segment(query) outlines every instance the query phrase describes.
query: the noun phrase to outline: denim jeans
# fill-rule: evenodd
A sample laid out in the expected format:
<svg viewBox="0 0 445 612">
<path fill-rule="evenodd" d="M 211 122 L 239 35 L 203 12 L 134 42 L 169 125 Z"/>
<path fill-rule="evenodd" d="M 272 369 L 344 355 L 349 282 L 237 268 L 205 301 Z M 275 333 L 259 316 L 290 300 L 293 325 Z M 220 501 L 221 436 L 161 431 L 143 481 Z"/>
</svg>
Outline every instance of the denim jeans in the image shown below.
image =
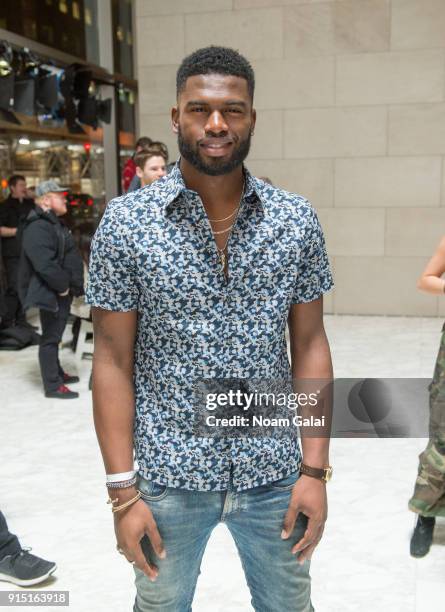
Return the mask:
<svg viewBox="0 0 445 612">
<path fill-rule="evenodd" d="M 292 546 L 303 536 L 307 526 L 307 517 L 300 513 L 292 534 L 287 540 L 282 540 L 280 536 L 292 488 L 300 474 L 296 472 L 272 483 L 240 492 L 231 490 L 212 492 L 184 490 L 163 486 L 141 478 L 139 482 L 139 488 L 155 519 L 168 556 L 162 560 L 155 555 L 146 535 L 141 542 L 146 557 L 160 569 L 156 582 L 151 582 L 142 571 L 135 567 L 137 593 L 133 612 L 190 612 L 204 550 L 213 528 L 222 521 L 226 524 L 235 542 L 240 557 L 251 596 L 251 602 L 255 612 L 313 612 L 310 596 L 310 561 L 305 561 L 301 566 L 291 551 Z"/>
</svg>

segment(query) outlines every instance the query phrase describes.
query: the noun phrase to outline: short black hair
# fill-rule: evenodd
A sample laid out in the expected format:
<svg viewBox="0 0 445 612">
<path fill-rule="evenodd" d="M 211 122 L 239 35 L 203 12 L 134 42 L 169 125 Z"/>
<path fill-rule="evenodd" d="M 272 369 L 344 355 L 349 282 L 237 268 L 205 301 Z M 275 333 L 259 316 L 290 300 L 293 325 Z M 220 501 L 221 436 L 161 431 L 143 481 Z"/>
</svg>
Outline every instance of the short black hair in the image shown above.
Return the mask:
<svg viewBox="0 0 445 612">
<path fill-rule="evenodd" d="M 239 77 L 244 78 L 247 82 L 249 94 L 253 101 L 255 82 L 254 72 L 252 67 L 248 60 L 237 51 L 231 48 L 218 46 L 209 46 L 204 48 L 200 48 L 184 58 L 178 69 L 176 76 L 176 90 L 177 98 L 183 90 L 187 79 L 192 76 L 207 74 L 219 74 Z"/>
<path fill-rule="evenodd" d="M 26 181 L 25 177 L 23 175 L 17 174 L 13 174 L 8 180 L 8 184 L 9 188 L 14 187 L 16 186 L 17 182 L 22 181 Z"/>
</svg>

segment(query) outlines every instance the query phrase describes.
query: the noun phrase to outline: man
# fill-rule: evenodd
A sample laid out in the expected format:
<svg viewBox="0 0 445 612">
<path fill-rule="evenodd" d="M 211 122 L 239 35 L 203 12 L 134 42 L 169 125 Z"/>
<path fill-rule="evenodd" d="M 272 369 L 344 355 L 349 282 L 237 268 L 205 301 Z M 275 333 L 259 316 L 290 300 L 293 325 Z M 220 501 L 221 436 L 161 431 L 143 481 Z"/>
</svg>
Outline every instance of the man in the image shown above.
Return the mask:
<svg viewBox="0 0 445 612">
<path fill-rule="evenodd" d="M 445 323 L 442 329 L 441 337 L 432 380 L 429 386 L 429 408 L 430 412 L 429 427 L 429 440 L 426 448 L 419 456 L 418 472 L 412 496 L 409 501 L 409 509 L 418 515 L 415 528 L 410 541 L 410 553 L 412 557 L 421 558 L 428 554 L 433 541 L 433 535 L 436 521 L 436 517 L 445 517 Z M 435 252 L 428 263 L 417 283 L 418 289 L 430 294 L 443 296 L 445 291 L 445 282 L 443 278 L 445 271 L 445 238 L 442 238 Z"/>
<path fill-rule="evenodd" d="M 150 184 L 166 175 L 166 166 L 168 162 L 168 159 L 165 146 L 160 143 L 154 143 L 145 150 L 141 152 L 135 157 L 136 175 L 140 181 L 140 187 L 144 187 Z"/>
<path fill-rule="evenodd" d="M 137 154 L 141 152 L 151 144 L 152 140 L 148 137 L 140 137 L 137 141 L 135 147 L 135 152 L 125 163 L 122 175 L 122 189 L 124 193 L 128 191 L 131 183 L 135 175 L 136 169 L 134 158 Z"/>
<path fill-rule="evenodd" d="M 0 205 L 0 235 L 2 239 L 2 253 L 7 282 L 7 287 L 5 296 L 6 306 L 6 313 L 2 322 L 2 327 L 9 327 L 15 325 L 27 325 L 25 315 L 21 307 L 17 289 L 20 252 L 20 243 L 17 237 L 17 230 L 20 224 L 34 207 L 34 201 L 27 197 L 26 181 L 24 176 L 16 174 L 9 177 L 8 184 L 11 193 L 6 200 Z"/>
<path fill-rule="evenodd" d="M 93 370 L 93 395 L 95 426 L 105 465 L 118 549 L 135 568 L 137 593 L 134 612 L 190 610 L 202 557 L 212 529 L 224 520 L 236 542 L 252 597 L 252 606 L 258 611 L 311 612 L 309 560 L 321 537 L 327 514 L 326 481 L 329 470 L 328 438 L 303 439 L 303 468 L 298 440 L 293 437 L 202 437 L 194 434 L 194 384 L 202 379 L 231 378 L 279 379 L 292 378 L 330 379 L 333 371 L 322 316 L 322 294 L 333 286 L 322 234 L 315 211 L 303 197 L 274 188 L 253 177 L 242 165 L 248 153 L 257 115 L 253 107 L 254 73 L 248 61 L 233 49 L 209 46 L 186 57 L 177 71 L 177 104 L 172 110 L 172 126 L 177 135 L 181 158 L 170 174 L 145 189 L 111 201 L 93 241 L 87 299 L 92 306 L 95 335 Z M 292 373 L 288 362 L 285 338 L 286 320 L 290 326 Z M 133 470 L 133 446 L 139 466 L 138 491 Z"/>
<path fill-rule="evenodd" d="M 67 399 L 77 398 L 79 394 L 67 388 L 66 384 L 79 382 L 79 378 L 64 372 L 59 360 L 58 350 L 68 318 L 72 296 L 83 295 L 83 263 L 71 233 L 59 220 L 67 211 L 65 187 L 61 187 L 52 179 L 39 184 L 36 190 L 37 206 L 26 218 L 22 241 L 23 246 L 19 276 L 19 288 L 20 298 L 25 309 L 35 306 L 39 308 L 42 336 L 39 348 L 39 361 L 45 396 L 50 398 Z"/>
<path fill-rule="evenodd" d="M 2 512 L 0 510 L 0 581 L 6 581 L 21 586 L 32 586 L 44 582 L 58 568 L 54 562 L 47 561 L 29 552 L 30 549 L 22 548 L 16 535 L 9 532 L 6 520 Z"/>
</svg>

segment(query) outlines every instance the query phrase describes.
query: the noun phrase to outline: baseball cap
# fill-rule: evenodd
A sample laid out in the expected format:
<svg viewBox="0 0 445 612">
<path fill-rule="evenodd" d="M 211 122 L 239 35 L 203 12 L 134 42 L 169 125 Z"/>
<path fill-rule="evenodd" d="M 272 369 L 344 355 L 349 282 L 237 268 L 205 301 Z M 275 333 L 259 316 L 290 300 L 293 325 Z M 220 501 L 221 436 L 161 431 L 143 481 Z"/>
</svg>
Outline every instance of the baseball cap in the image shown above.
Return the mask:
<svg viewBox="0 0 445 612">
<path fill-rule="evenodd" d="M 48 193 L 65 192 L 69 191 L 69 188 L 65 187 L 59 186 L 57 182 L 53 180 L 48 180 L 39 184 L 36 188 L 36 197 L 40 197 Z"/>
</svg>

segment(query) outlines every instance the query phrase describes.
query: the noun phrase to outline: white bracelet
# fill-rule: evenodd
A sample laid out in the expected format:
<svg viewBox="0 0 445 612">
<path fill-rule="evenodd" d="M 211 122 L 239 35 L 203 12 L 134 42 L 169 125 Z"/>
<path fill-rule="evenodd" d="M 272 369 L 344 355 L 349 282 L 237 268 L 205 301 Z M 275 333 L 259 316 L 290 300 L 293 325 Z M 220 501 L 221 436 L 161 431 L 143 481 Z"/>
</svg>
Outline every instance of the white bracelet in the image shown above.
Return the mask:
<svg viewBox="0 0 445 612">
<path fill-rule="evenodd" d="M 136 470 L 126 472 L 122 473 L 107 474 L 106 477 L 106 481 L 111 483 L 125 481 L 130 480 L 137 474 Z"/>
</svg>

